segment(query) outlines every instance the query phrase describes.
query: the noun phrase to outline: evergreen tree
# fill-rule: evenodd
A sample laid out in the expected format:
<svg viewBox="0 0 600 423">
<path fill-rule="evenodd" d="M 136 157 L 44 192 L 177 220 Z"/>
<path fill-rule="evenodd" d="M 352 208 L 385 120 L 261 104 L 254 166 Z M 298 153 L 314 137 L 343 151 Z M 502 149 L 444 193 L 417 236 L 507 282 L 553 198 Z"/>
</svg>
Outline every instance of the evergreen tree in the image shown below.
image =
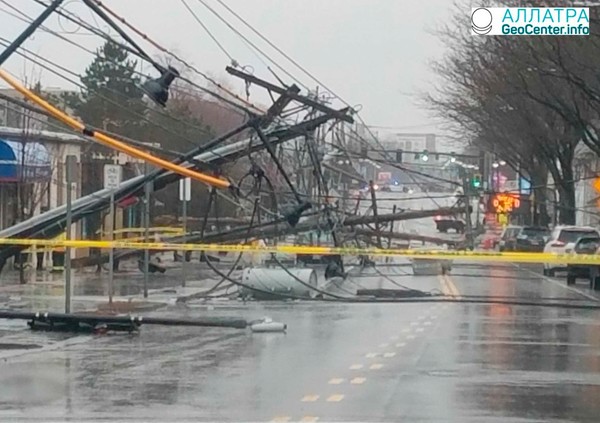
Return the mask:
<svg viewBox="0 0 600 423">
<path fill-rule="evenodd" d="M 127 136 L 135 136 L 145 124 L 143 117 L 146 111 L 146 105 L 142 99 L 143 93 L 139 87 L 140 80 L 135 71 L 137 61 L 130 59 L 127 51 L 111 42 L 106 42 L 98 51 L 92 63 L 87 68 L 81 81 L 85 88 L 80 94 L 67 94 L 65 98 L 66 104 L 86 123 L 96 127 L 115 131 Z"/>
</svg>

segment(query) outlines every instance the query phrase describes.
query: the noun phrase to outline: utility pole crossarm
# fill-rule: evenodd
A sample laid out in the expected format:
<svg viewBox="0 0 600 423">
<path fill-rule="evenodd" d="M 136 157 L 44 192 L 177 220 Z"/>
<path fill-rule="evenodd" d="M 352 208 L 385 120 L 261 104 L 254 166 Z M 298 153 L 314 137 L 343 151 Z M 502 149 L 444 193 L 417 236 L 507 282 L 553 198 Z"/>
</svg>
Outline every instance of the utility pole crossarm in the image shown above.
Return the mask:
<svg viewBox="0 0 600 423">
<path fill-rule="evenodd" d="M 350 123 L 354 123 L 354 119 L 347 114 L 347 109 L 343 109 L 343 111 L 338 111 L 314 100 L 296 93 L 289 93 L 286 89 L 265 81 L 247 73 L 238 70 L 228 65 L 225 70 L 230 74 L 245 80 L 246 82 L 258 85 L 271 91 L 282 95 L 287 94 L 292 99 L 327 114 L 331 115 L 340 120 Z"/>
</svg>

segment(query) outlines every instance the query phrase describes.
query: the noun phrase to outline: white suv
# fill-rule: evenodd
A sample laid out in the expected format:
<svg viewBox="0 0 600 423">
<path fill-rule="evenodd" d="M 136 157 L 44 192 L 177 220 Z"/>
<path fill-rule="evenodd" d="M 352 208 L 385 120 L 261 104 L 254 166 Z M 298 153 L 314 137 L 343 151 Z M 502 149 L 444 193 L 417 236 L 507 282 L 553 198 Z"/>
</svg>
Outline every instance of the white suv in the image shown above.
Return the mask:
<svg viewBox="0 0 600 423">
<path fill-rule="evenodd" d="M 552 232 L 549 240 L 544 247 L 544 253 L 566 253 L 570 250 L 572 250 L 577 240 L 583 236 L 596 235 L 600 237 L 600 233 L 595 228 L 587 226 L 564 226 L 560 225 L 555 227 Z M 566 270 L 566 265 L 560 266 L 548 263 L 544 263 L 543 273 L 547 276 L 554 276 L 556 270 Z"/>
</svg>

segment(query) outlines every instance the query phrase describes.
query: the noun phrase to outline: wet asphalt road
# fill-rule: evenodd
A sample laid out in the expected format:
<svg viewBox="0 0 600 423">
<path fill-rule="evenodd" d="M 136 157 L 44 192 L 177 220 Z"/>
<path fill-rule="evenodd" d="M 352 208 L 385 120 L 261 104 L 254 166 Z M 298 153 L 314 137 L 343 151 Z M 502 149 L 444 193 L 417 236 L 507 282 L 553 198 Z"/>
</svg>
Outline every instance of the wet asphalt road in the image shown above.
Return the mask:
<svg viewBox="0 0 600 423">
<path fill-rule="evenodd" d="M 223 301 L 167 307 L 153 314 L 192 317 L 223 315 L 254 319 L 267 315 L 289 324 L 287 334 L 261 334 L 238 330 L 154 327 L 143 327 L 139 335 L 79 336 L 27 332 L 23 322 L 0 322 L 0 420 L 125 419 L 152 421 L 402 421 L 511 422 L 546 421 L 598 421 L 600 414 L 600 311 L 485 304 L 414 304 L 246 303 Z M 575 302 L 600 299 L 583 284 L 567 288 L 561 278 L 549 279 L 529 269 L 508 265 L 496 265 L 487 267 L 455 266 L 450 277 L 408 275 L 406 267 L 383 267 L 379 270 L 396 282 L 421 290 L 438 290 L 465 298 L 488 296 L 537 300 L 550 297 Z M 372 274 L 353 277 L 344 287 L 393 287 L 384 277 Z"/>
</svg>

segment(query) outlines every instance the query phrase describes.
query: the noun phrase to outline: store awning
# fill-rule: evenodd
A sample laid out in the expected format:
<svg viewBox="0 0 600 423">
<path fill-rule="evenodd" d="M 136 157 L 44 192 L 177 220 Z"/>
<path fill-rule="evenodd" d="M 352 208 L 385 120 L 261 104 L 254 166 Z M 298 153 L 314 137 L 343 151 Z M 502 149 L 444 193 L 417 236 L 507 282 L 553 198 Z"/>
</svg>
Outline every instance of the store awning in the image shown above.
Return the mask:
<svg viewBox="0 0 600 423">
<path fill-rule="evenodd" d="M 50 180 L 52 173 L 50 156 L 45 146 L 36 142 L 28 142 L 24 143 L 0 139 L 0 183 L 15 182 L 40 182 Z"/>
</svg>

